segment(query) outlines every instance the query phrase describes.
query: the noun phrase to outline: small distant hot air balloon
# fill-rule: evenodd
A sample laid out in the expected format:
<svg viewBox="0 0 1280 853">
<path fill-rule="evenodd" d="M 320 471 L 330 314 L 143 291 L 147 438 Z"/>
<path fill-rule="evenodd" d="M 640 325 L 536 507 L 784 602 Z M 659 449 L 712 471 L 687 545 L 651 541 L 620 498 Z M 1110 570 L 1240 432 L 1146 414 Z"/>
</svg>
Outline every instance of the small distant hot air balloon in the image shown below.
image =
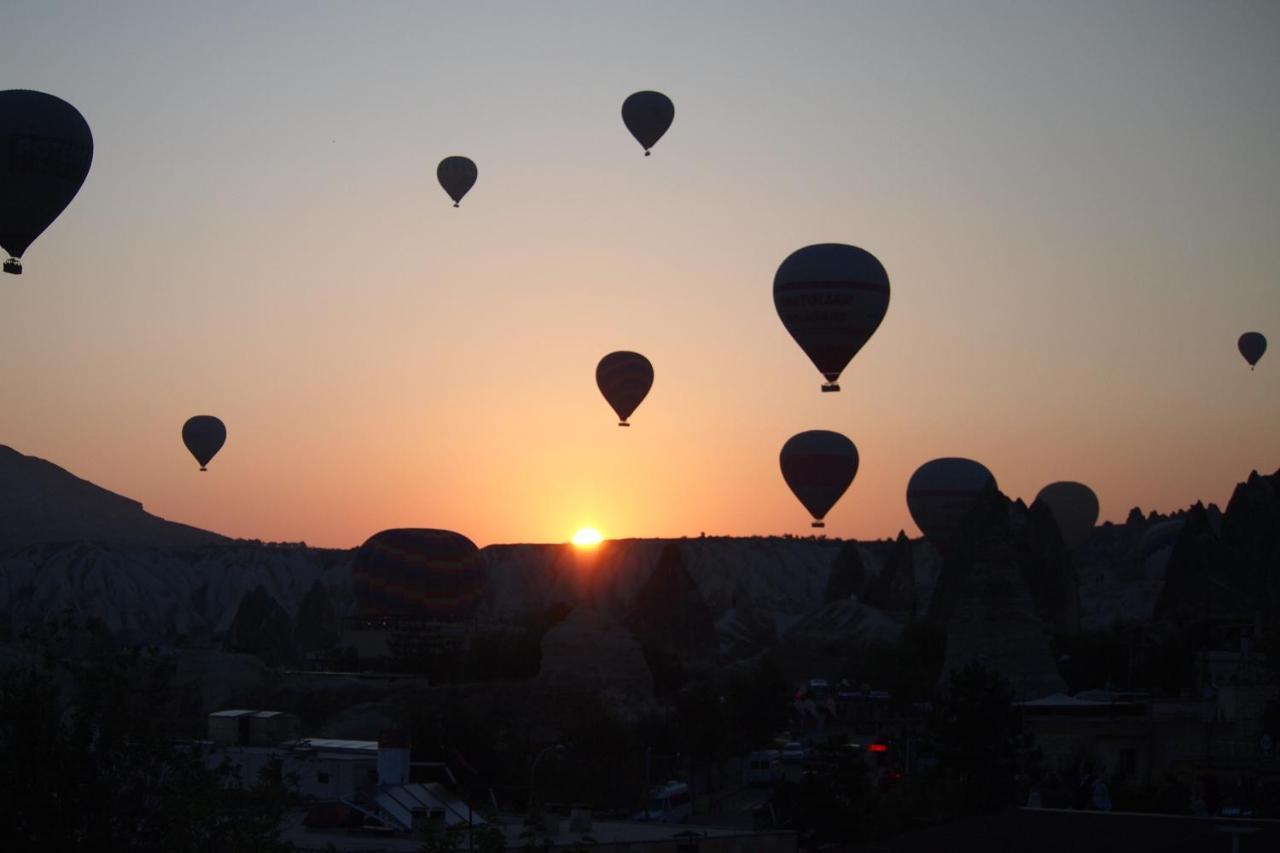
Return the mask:
<svg viewBox="0 0 1280 853">
<path fill-rule="evenodd" d="M 622 117 L 626 127 L 643 148 L 646 156 L 650 156 L 650 150 L 671 126 L 674 116 L 674 104 L 666 95 L 653 91 L 641 91 L 628 96 L 622 105 Z"/>
<path fill-rule="evenodd" d="M 395 617 L 445 621 L 465 621 L 473 614 L 484 591 L 484 579 L 477 561 L 478 550 L 470 538 L 451 531 L 428 529 L 392 529 L 380 532 L 369 538 L 358 550 L 353 561 L 351 576 L 352 592 L 358 613 L 364 617 Z"/>
<path fill-rule="evenodd" d="M 943 551 L 954 545 L 960 534 L 964 521 L 982 492 L 994 483 L 994 477 L 986 467 L 975 461 L 963 458 L 941 458 L 925 463 L 912 476 L 908 484 L 906 498 L 911 516 L 924 535 Z"/>
<path fill-rule="evenodd" d="M 773 290 L 775 306 L 784 326 L 827 380 L 821 389 L 825 392 L 839 391 L 837 380 L 844 369 L 880 325 L 889 305 L 890 285 L 886 270 L 873 255 L 857 247 L 841 244 L 818 244 L 796 250 L 782 262 L 775 276 Z"/>
<path fill-rule="evenodd" d="M 453 206 L 457 208 L 462 199 L 476 183 L 478 172 L 476 164 L 467 157 L 459 156 L 449 156 L 440 162 L 437 168 L 437 178 L 441 185 L 454 202 Z"/>
<path fill-rule="evenodd" d="M 599 389 L 618 417 L 620 428 L 629 426 L 627 420 L 647 395 L 653 383 L 654 373 L 652 365 L 646 357 L 638 353 L 626 351 L 617 351 L 602 357 L 596 368 L 596 381 Z"/>
<path fill-rule="evenodd" d="M 1266 337 L 1260 332 L 1245 332 L 1238 340 L 1238 348 L 1241 354 L 1250 365 L 1252 369 L 1265 353 L 1267 346 Z"/>
<path fill-rule="evenodd" d="M 784 479 L 792 491 L 813 517 L 812 527 L 823 528 L 825 516 L 850 486 L 857 472 L 859 461 L 857 449 L 851 440 L 835 431 L 813 430 L 797 434 L 785 443 L 780 454 L 780 466 Z"/>
<path fill-rule="evenodd" d="M 219 418 L 209 415 L 198 415 L 187 420 L 182 429 L 182 438 L 185 445 L 201 466 L 199 471 L 206 471 L 208 463 L 220 450 L 226 439 L 226 427 Z"/>
<path fill-rule="evenodd" d="M 1099 504 L 1096 494 L 1086 485 L 1071 481 L 1059 481 L 1048 485 L 1041 489 L 1035 500 L 1047 505 L 1058 526 L 1061 537 L 1068 550 L 1074 550 L 1086 541 L 1093 530 L 1099 514 Z"/>
<path fill-rule="evenodd" d="M 76 108 L 55 96 L 28 90 L 0 90 L 0 246 L 11 255 L 3 264 L 4 273 L 22 274 L 21 258 L 28 247 L 58 216 L 77 194 L 89 170 L 93 153 L 93 140 L 88 124 Z"/>
</svg>

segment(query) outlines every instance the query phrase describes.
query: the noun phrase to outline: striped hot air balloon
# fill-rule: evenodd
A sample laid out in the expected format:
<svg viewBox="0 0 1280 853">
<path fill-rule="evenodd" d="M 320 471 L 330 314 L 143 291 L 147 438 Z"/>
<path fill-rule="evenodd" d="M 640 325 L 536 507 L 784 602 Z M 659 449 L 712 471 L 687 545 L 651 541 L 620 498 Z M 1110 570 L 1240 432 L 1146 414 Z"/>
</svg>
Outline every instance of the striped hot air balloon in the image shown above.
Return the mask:
<svg viewBox="0 0 1280 853">
<path fill-rule="evenodd" d="M 852 483 L 859 465 L 858 451 L 852 441 L 838 433 L 822 429 L 798 433 L 785 443 L 780 454 L 780 465 L 783 477 L 791 490 L 813 517 L 812 527 L 819 528 L 825 527 L 823 519 Z"/>
<path fill-rule="evenodd" d="M 462 199 L 476 183 L 478 172 L 476 164 L 469 158 L 462 156 L 448 156 L 438 164 L 437 171 L 438 181 L 454 203 L 454 208 L 458 207 Z"/>
<path fill-rule="evenodd" d="M 11 255 L 3 264 L 4 273 L 22 274 L 21 259 L 29 246 L 61 213 L 78 193 L 89 171 L 93 153 L 93 138 L 87 122 L 74 106 L 52 95 L 28 90 L 0 90 L 0 246 Z"/>
<path fill-rule="evenodd" d="M 224 445 L 227 434 L 225 426 L 219 418 L 209 415 L 199 415 L 190 418 L 183 424 L 182 437 L 184 444 L 200 465 L 200 471 L 206 471 L 208 464 Z"/>
<path fill-rule="evenodd" d="M 1070 481 L 1058 481 L 1050 484 L 1041 489 L 1034 500 L 1045 503 L 1056 521 L 1062 539 L 1068 550 L 1074 550 L 1086 541 L 1093 530 L 1099 514 L 1099 501 L 1092 489 L 1081 483 Z"/>
<path fill-rule="evenodd" d="M 907 486 L 906 499 L 911 516 L 924 535 L 941 550 L 946 550 L 955 544 L 965 519 L 983 490 L 994 485 L 994 477 L 986 467 L 975 461 L 963 458 L 940 458 L 925 463 L 912 475 Z"/>
<path fill-rule="evenodd" d="M 596 380 L 599 390 L 618 416 L 620 428 L 629 426 L 627 420 L 645 398 L 653 384 L 654 372 L 652 365 L 646 357 L 638 353 L 626 351 L 617 351 L 602 357 L 596 368 Z"/>
<path fill-rule="evenodd" d="M 473 614 L 484 591 L 483 577 L 477 562 L 478 550 L 469 538 L 451 531 L 430 529 L 393 529 L 380 532 L 369 538 L 358 550 L 352 568 L 352 593 L 360 615 L 366 617 L 405 617 L 444 621 L 465 621 Z"/>
<path fill-rule="evenodd" d="M 841 373 L 880 325 L 887 310 L 890 294 L 889 280 L 885 269 L 873 255 L 857 247 L 840 244 L 818 244 L 799 249 L 786 258 L 777 270 L 773 287 L 775 307 L 785 327 L 828 382 L 821 387 L 824 392 L 839 391 L 837 381 Z"/>
</svg>

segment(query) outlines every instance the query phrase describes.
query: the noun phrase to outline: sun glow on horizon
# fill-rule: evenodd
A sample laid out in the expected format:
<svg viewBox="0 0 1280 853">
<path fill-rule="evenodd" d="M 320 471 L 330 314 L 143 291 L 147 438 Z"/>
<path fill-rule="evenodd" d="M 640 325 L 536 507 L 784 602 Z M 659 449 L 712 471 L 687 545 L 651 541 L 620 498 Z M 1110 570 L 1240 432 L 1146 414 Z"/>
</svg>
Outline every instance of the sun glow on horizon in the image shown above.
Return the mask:
<svg viewBox="0 0 1280 853">
<path fill-rule="evenodd" d="M 599 545 L 603 540 L 602 534 L 594 528 L 590 527 L 585 527 L 578 530 L 573 536 L 571 540 L 573 545 L 579 548 L 593 548 Z"/>
</svg>

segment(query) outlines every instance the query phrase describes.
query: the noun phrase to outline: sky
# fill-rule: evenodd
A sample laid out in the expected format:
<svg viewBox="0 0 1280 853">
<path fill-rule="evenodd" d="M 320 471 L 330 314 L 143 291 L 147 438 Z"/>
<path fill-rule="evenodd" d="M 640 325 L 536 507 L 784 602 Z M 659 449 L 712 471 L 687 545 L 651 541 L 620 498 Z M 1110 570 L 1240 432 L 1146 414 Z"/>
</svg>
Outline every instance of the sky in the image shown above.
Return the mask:
<svg viewBox="0 0 1280 853">
<path fill-rule="evenodd" d="M 857 444 L 862 467 L 828 519 L 827 535 L 868 539 L 915 532 L 903 499 L 910 473 L 935 456 L 968 456 L 988 465 L 1007 494 L 1029 500 L 1049 481 L 1082 480 L 1099 494 L 1103 519 L 1122 520 L 1131 506 L 1168 511 L 1198 500 L 1222 502 L 1250 471 L 1280 468 L 1280 351 L 1250 371 L 1235 349 L 1240 332 L 1260 330 L 1280 349 L 1280 5 L 1272 2 L 975 2 L 115 3 L 8 3 L 1 11 L 0 85 L 55 93 L 80 109 L 94 132 L 94 163 L 80 195 L 25 255 L 26 274 L 0 281 L 0 441 L 141 502 L 154 514 L 235 536 L 350 548 L 384 527 L 453 528 L 479 543 L 564 541 L 587 524 L 613 537 L 809 533 L 807 514 L 782 482 L 777 453 L 790 435 L 813 428 L 841 431 Z M 878 256 L 892 280 L 888 315 L 832 393 L 779 322 L 770 295 L 776 266 L 796 248 L 819 242 L 850 242 Z M 656 368 L 655 387 L 623 431 L 595 387 L 594 365 L 607 351 L 645 352 Z M 646 159 L 619 119 L 623 98 L 644 88 L 666 92 L 677 106 L 674 126 Z M 179 441 L 183 420 L 203 412 L 223 418 L 230 437 L 204 475 Z M 437 161 L 455 153 L 474 159 L 480 180 L 456 211 L 434 179 Z"/>
</svg>

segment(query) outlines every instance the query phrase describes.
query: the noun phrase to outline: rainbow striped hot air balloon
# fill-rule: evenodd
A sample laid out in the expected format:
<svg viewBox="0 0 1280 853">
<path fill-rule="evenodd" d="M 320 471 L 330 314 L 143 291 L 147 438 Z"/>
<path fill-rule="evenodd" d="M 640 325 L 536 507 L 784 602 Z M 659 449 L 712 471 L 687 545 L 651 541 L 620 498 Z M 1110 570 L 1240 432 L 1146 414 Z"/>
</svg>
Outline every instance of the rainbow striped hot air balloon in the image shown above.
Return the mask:
<svg viewBox="0 0 1280 853">
<path fill-rule="evenodd" d="M 796 434 L 784 444 L 780 454 L 780 465 L 783 477 L 792 491 L 813 517 L 812 527 L 821 528 L 825 526 L 823 519 L 852 483 L 858 469 L 859 457 L 854 443 L 839 433 L 822 430 L 813 430 Z"/>
<path fill-rule="evenodd" d="M 620 428 L 629 426 L 628 419 L 647 395 L 653 384 L 654 372 L 652 365 L 646 357 L 638 353 L 626 351 L 617 351 L 602 357 L 596 368 L 596 380 L 598 388 L 618 416 Z"/>
<path fill-rule="evenodd" d="M 392 617 L 447 621 L 465 621 L 472 616 L 484 591 L 484 582 L 477 563 L 478 550 L 470 539 L 455 532 L 431 529 L 393 529 L 380 532 L 369 538 L 358 550 L 352 568 L 352 591 L 360 615 L 366 617 Z"/>
</svg>

